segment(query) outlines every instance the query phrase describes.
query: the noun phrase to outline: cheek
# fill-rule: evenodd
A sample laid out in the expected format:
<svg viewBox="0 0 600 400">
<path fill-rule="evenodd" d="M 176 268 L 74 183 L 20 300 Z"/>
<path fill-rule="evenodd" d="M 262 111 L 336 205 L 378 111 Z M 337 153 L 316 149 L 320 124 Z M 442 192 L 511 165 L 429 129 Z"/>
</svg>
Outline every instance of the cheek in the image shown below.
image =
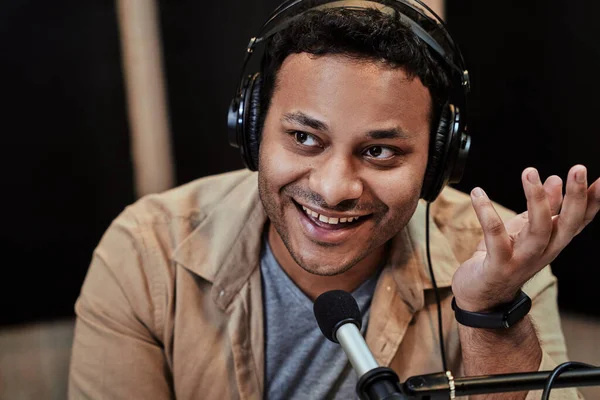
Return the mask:
<svg viewBox="0 0 600 400">
<path fill-rule="evenodd" d="M 284 149 L 283 145 L 269 135 L 267 135 L 261 143 L 259 154 L 259 174 L 263 175 L 270 188 L 276 192 L 280 192 L 281 188 L 288 184 L 300 179 L 308 167 L 305 162 Z"/>
<path fill-rule="evenodd" d="M 401 187 L 389 185 L 381 190 L 378 195 L 381 200 L 388 205 L 389 209 L 393 215 L 393 218 L 397 218 L 397 214 L 403 214 L 408 211 L 413 209 L 415 204 L 419 201 L 421 184 L 415 185 L 405 185 L 407 184 L 401 186 Z"/>
<path fill-rule="evenodd" d="M 375 197 L 388 206 L 392 219 L 397 219 L 399 215 L 412 212 L 416 206 L 420 196 L 426 164 L 418 162 L 405 165 L 393 173 L 387 174 L 380 174 L 374 179 L 370 179 L 370 189 Z"/>
</svg>

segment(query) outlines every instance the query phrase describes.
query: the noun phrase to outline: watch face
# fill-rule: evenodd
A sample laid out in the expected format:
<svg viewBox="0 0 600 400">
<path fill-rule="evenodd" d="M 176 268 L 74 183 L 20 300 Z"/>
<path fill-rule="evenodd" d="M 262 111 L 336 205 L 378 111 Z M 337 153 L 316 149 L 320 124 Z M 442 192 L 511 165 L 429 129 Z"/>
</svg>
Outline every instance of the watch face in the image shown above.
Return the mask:
<svg viewBox="0 0 600 400">
<path fill-rule="evenodd" d="M 529 311 L 531 307 L 531 299 L 527 295 L 523 295 L 518 301 L 505 315 L 504 321 L 504 325 L 507 329 L 512 326 L 523 318 Z"/>
</svg>

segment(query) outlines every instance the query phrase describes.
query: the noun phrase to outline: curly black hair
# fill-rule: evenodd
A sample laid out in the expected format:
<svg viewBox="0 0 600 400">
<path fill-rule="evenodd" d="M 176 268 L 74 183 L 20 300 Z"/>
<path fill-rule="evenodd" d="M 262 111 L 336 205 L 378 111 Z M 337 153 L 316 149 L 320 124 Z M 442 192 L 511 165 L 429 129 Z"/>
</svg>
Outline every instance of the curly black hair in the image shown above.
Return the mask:
<svg viewBox="0 0 600 400">
<path fill-rule="evenodd" d="M 451 80 L 448 72 L 406 23 L 402 21 L 399 13 L 385 13 L 376 9 L 329 8 L 317 10 L 308 10 L 293 19 L 286 28 L 276 33 L 269 41 L 265 49 L 261 66 L 261 96 L 260 100 L 261 118 L 260 124 L 261 128 L 270 105 L 270 101 L 275 88 L 277 74 L 285 58 L 291 54 L 300 53 L 307 53 L 317 56 L 332 54 L 343 55 L 353 58 L 379 61 L 393 68 L 403 68 L 410 77 L 417 76 L 430 92 L 432 103 L 430 122 L 437 121 L 451 89 Z"/>
</svg>

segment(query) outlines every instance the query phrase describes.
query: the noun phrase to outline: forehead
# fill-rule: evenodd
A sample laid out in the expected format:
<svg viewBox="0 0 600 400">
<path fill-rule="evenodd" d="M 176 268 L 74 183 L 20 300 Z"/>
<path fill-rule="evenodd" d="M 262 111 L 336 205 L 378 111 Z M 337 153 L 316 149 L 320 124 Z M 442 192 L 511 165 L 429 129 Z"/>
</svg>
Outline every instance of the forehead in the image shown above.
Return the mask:
<svg viewBox="0 0 600 400">
<path fill-rule="evenodd" d="M 401 67 L 393 68 L 381 62 L 347 57 L 340 55 L 315 56 L 304 53 L 289 55 L 284 61 L 277 76 L 277 80 L 271 103 L 272 111 L 281 114 L 300 111 L 321 119 L 329 125 L 343 129 L 351 127 L 365 127 L 376 128 L 372 125 L 395 125 L 410 133 L 428 133 L 431 98 L 428 90 L 416 76 L 411 76 Z"/>
</svg>

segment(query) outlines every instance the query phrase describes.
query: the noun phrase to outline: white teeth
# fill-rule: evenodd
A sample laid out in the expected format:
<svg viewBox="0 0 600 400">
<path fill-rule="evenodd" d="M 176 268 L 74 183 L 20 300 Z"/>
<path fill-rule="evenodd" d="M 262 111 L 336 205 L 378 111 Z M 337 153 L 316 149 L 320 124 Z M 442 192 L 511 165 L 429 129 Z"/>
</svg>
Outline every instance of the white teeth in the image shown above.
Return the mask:
<svg viewBox="0 0 600 400">
<path fill-rule="evenodd" d="M 305 206 L 302 206 L 302 208 L 307 214 L 308 215 L 318 219 L 319 221 L 324 222 L 329 224 L 348 223 L 358 219 L 359 217 L 340 218 L 330 217 L 332 218 L 322 215 L 321 215 L 309 209 Z"/>
</svg>

